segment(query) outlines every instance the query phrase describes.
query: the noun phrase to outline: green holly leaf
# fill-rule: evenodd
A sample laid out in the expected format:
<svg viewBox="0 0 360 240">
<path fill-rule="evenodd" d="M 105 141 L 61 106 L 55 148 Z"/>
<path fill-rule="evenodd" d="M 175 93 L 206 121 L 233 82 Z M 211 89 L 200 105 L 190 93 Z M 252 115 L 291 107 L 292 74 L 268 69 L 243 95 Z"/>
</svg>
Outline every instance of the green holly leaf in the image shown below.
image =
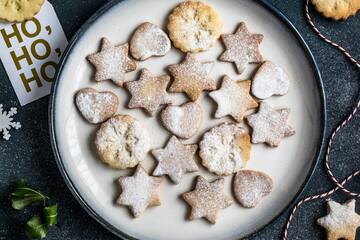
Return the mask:
<svg viewBox="0 0 360 240">
<path fill-rule="evenodd" d="M 25 230 L 26 236 L 30 239 L 40 239 L 45 238 L 48 232 L 48 228 L 47 228 L 46 224 L 43 223 L 38 215 L 34 215 L 30 220 L 29 219 L 25 226 Z"/>
<path fill-rule="evenodd" d="M 45 218 L 46 225 L 49 227 L 57 224 L 58 222 L 58 205 L 56 204 L 54 205 L 45 207 L 43 210 Z"/>
<path fill-rule="evenodd" d="M 25 208 L 27 206 L 34 203 L 38 202 L 42 202 L 45 204 L 46 199 L 48 199 L 48 197 L 44 195 L 40 192 L 28 186 L 28 185 L 25 180 L 21 180 L 17 183 L 16 190 L 10 194 L 10 198 L 12 207 L 17 210 L 21 210 Z"/>
</svg>

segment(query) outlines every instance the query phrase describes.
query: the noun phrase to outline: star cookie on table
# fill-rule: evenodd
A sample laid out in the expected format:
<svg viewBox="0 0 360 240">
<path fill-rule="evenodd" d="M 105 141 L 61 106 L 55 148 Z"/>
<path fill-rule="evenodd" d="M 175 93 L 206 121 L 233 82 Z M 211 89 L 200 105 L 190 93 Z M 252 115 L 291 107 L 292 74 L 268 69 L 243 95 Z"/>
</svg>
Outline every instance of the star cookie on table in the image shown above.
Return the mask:
<svg viewBox="0 0 360 240">
<path fill-rule="evenodd" d="M 158 76 L 154 76 L 148 69 L 144 68 L 141 73 L 139 80 L 129 82 L 124 85 L 128 90 L 132 96 L 132 97 L 128 105 L 129 108 L 142 108 L 146 110 L 149 114 L 153 116 L 161 105 L 165 104 L 169 104 L 173 101 L 170 96 L 166 90 L 168 85 L 170 81 L 170 76 L 166 75 Z"/>
<path fill-rule="evenodd" d="M 157 190 L 161 183 L 163 179 L 162 177 L 155 177 L 149 176 L 143 167 L 139 164 L 137 167 L 133 176 L 119 177 L 118 181 L 120 185 L 122 191 L 119 197 L 116 202 L 119 205 L 124 205 L 129 207 L 132 213 L 135 218 L 140 216 L 147 208 L 161 205 L 160 198 Z"/>
<path fill-rule="evenodd" d="M 356 231 L 359 226 L 360 228 L 360 215 L 355 212 L 355 206 L 356 202 L 354 198 L 342 204 L 340 204 L 334 201 L 330 200 L 327 203 L 328 211 L 328 215 L 317 220 L 318 224 L 327 230 L 327 239 L 330 240 L 346 239 L 347 240 L 356 240 Z"/>
<path fill-rule="evenodd" d="M 194 156 L 198 146 L 195 144 L 189 145 L 185 145 L 174 136 L 172 136 L 164 149 L 156 149 L 152 150 L 152 153 L 159 163 L 153 173 L 154 176 L 168 175 L 173 182 L 177 184 L 179 183 L 183 175 L 187 172 L 193 172 L 198 170 L 198 167 L 195 162 Z"/>
<path fill-rule="evenodd" d="M 261 34 L 253 34 L 249 32 L 244 22 L 241 22 L 235 33 L 236 34 L 222 34 L 221 38 L 227 50 L 218 58 L 222 61 L 230 62 L 234 62 L 237 70 L 240 75 L 245 69 L 248 63 L 258 63 L 264 61 L 259 49 L 259 46 L 262 41 L 264 36 Z"/>
<path fill-rule="evenodd" d="M 183 193 L 182 196 L 187 203 L 192 207 L 191 212 L 188 219 L 192 220 L 203 217 L 207 219 L 210 223 L 215 224 L 217 219 L 218 212 L 222 209 L 229 207 L 234 201 L 229 197 L 224 194 L 224 178 L 220 178 L 210 183 L 204 178 L 198 175 L 196 185 L 194 190 L 190 192 Z"/>
<path fill-rule="evenodd" d="M 192 101 L 196 101 L 204 90 L 210 91 L 216 89 L 216 80 L 209 76 L 210 73 L 214 65 L 214 62 L 200 62 L 196 60 L 195 55 L 191 54 L 187 54 L 184 61 L 179 64 L 169 65 L 168 69 L 174 78 L 174 80 L 169 89 L 172 92 L 185 92 L 189 97 Z"/>
<path fill-rule="evenodd" d="M 253 143 L 266 143 L 272 147 L 276 147 L 279 146 L 282 138 L 291 136 L 295 134 L 295 130 L 289 125 L 287 123 L 288 117 L 289 119 L 290 109 L 286 108 L 280 109 L 275 109 L 271 107 L 265 102 L 260 103 L 259 111 L 255 114 L 246 117 L 249 124 L 253 130 L 251 139 Z"/>
<path fill-rule="evenodd" d="M 128 54 L 129 50 L 129 45 L 127 43 L 120 45 L 113 45 L 108 39 L 104 37 L 101 44 L 101 51 L 97 53 L 94 53 L 87 56 L 87 58 L 91 64 L 95 67 L 96 71 L 95 76 L 95 81 L 99 82 L 107 80 L 112 80 L 116 85 L 121 86 L 129 80 L 125 80 L 125 73 L 130 72 L 135 70 L 137 66 L 135 62 L 129 58 Z"/>
<path fill-rule="evenodd" d="M 249 94 L 250 90 L 251 82 L 250 80 L 240 81 L 234 81 L 227 76 L 224 76 L 222 84 L 220 89 L 209 93 L 209 96 L 217 103 L 218 107 L 214 117 L 219 118 L 230 115 L 238 122 L 242 121 L 246 111 L 253 108 L 257 108 L 258 104 Z"/>
</svg>

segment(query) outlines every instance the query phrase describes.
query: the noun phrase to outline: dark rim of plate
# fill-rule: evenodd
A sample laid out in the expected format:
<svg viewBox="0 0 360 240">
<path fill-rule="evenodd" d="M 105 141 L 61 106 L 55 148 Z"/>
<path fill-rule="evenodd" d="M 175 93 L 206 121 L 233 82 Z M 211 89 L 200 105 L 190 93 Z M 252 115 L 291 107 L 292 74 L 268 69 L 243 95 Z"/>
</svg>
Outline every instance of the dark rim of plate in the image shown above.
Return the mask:
<svg viewBox="0 0 360 240">
<path fill-rule="evenodd" d="M 73 195 L 84 209 L 97 221 L 116 236 L 127 239 L 137 239 L 118 229 L 100 215 L 85 201 L 68 175 L 62 161 L 57 144 L 55 128 L 55 103 L 57 88 L 62 71 L 67 59 L 73 48 L 81 37 L 95 21 L 110 9 L 119 3 L 131 0 L 112 0 L 103 6 L 90 17 L 80 28 L 71 39 L 60 61 L 59 68 L 56 74 L 55 81 L 52 87 L 49 106 L 49 122 L 50 138 L 51 144 L 58 167 L 65 182 Z M 313 158 L 312 165 L 307 176 L 292 201 L 280 211 L 276 215 L 273 219 L 261 227 L 253 229 L 251 234 L 247 236 L 241 236 L 241 238 L 246 237 L 250 237 L 272 223 L 295 205 L 298 200 L 302 197 L 311 178 L 320 160 L 322 150 L 324 145 L 327 119 L 325 93 L 321 75 L 314 57 L 307 44 L 296 28 L 284 14 L 265 0 L 258 0 L 256 2 L 268 10 L 284 24 L 285 24 L 296 38 L 306 54 L 308 60 L 311 65 L 318 86 L 321 108 L 321 131 L 318 143 L 317 151 Z"/>
</svg>

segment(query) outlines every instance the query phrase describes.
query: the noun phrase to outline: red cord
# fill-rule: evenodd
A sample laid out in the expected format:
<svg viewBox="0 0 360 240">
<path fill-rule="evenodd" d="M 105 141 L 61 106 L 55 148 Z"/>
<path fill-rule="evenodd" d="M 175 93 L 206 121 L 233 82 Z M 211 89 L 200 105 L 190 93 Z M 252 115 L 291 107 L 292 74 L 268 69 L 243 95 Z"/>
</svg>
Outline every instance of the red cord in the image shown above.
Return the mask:
<svg viewBox="0 0 360 240">
<path fill-rule="evenodd" d="M 330 153 L 333 143 L 334 139 L 339 132 L 353 119 L 359 110 L 360 106 L 360 98 L 352 111 L 346 119 L 339 125 L 331 135 L 327 148 L 326 152 L 325 159 L 326 170 L 330 178 L 336 187 L 327 192 L 320 194 L 307 197 L 299 201 L 294 207 L 288 219 L 283 235 L 283 240 L 288 240 L 288 231 L 291 223 L 294 217 L 294 214 L 303 203 L 314 200 L 328 197 L 335 192 L 340 189 L 351 197 L 360 198 L 360 193 L 356 193 L 352 192 L 343 186 L 349 181 L 349 180 L 356 176 L 360 174 L 360 170 L 356 171 L 350 175 L 341 182 L 338 180 L 331 169 L 329 162 L 330 160 Z M 337 48 L 353 63 L 360 69 L 360 63 L 348 52 L 344 48 L 338 44 L 329 39 L 322 34 L 315 25 L 309 13 L 309 0 L 306 0 L 305 5 L 305 13 L 307 20 L 317 35 L 326 42 L 333 46 Z"/>
</svg>

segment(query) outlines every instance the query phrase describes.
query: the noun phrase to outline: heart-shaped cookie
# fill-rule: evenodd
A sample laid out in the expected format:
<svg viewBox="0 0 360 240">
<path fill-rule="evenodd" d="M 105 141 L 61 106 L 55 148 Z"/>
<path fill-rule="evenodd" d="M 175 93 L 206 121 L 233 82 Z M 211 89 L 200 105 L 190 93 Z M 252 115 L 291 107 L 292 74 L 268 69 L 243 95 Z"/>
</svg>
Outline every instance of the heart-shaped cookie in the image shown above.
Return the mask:
<svg viewBox="0 0 360 240">
<path fill-rule="evenodd" d="M 164 126 L 171 132 L 178 137 L 186 139 L 190 138 L 196 134 L 202 122 L 203 111 L 200 105 L 191 101 L 180 106 L 169 106 L 164 109 L 161 113 L 161 119 Z"/>
<path fill-rule="evenodd" d="M 274 95 L 285 95 L 288 91 L 290 82 L 287 75 L 283 69 L 277 65 L 270 61 L 265 61 L 258 70 L 255 75 L 252 82 L 252 94 L 256 97 L 260 99 L 265 99 L 270 97 Z"/>
<path fill-rule="evenodd" d="M 89 122 L 93 124 L 97 124 L 105 121 L 115 114 L 118 108 L 119 100 L 117 96 L 112 92 L 108 91 L 100 92 L 92 88 L 83 88 L 78 91 L 75 95 L 75 99 L 76 105 L 78 109 L 84 118 Z"/>
<path fill-rule="evenodd" d="M 234 177 L 233 187 L 233 191 L 236 199 L 243 207 L 248 208 L 252 208 L 256 206 L 261 200 L 263 198 L 269 194 L 272 190 L 273 186 L 273 182 L 270 176 L 262 172 L 250 170 L 240 170 Z"/>
<path fill-rule="evenodd" d="M 135 59 L 143 61 L 153 56 L 163 56 L 169 51 L 171 47 L 171 43 L 168 37 L 164 31 L 159 27 L 149 22 L 145 22 L 138 27 L 135 31 L 130 41 L 130 53 Z"/>
</svg>

